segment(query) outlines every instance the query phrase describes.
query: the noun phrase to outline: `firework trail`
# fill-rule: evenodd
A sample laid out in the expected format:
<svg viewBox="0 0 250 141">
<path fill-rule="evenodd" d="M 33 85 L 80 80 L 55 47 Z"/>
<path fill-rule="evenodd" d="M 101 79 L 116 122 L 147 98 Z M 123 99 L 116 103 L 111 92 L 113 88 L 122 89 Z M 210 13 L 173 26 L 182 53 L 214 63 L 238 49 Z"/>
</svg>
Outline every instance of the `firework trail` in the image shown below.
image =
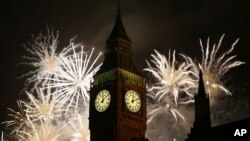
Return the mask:
<svg viewBox="0 0 250 141">
<path fill-rule="evenodd" d="M 29 99 L 29 101 L 28 102 L 24 102 L 25 110 L 25 111 L 28 116 L 32 121 L 33 122 L 37 121 L 42 120 L 45 122 L 50 121 L 61 116 L 62 112 L 63 112 L 61 107 L 62 107 L 55 97 L 52 93 L 51 95 L 51 89 L 48 88 L 44 93 L 44 89 L 40 88 L 37 88 L 36 91 L 37 97 L 33 96 L 36 95 L 28 92 L 26 92 L 26 93 Z"/>
<path fill-rule="evenodd" d="M 209 39 L 208 37 L 206 49 L 204 52 L 204 48 L 201 40 L 200 39 L 200 43 L 202 54 L 202 60 L 200 66 L 202 68 L 206 86 L 208 93 L 218 94 L 218 90 L 221 90 L 227 94 L 231 95 L 230 91 L 226 89 L 223 85 L 221 81 L 222 78 L 230 69 L 238 66 L 244 64 L 244 62 L 240 61 L 235 61 L 233 60 L 236 56 L 237 55 L 229 56 L 232 52 L 239 39 L 238 39 L 234 42 L 229 50 L 225 52 L 220 55 L 217 55 L 218 51 L 220 48 L 224 35 L 220 38 L 218 45 L 217 46 L 214 44 L 211 52 L 210 50 L 209 43 Z"/>
<path fill-rule="evenodd" d="M 149 118 L 147 119 L 147 123 L 149 123 L 158 115 L 162 113 L 167 113 L 169 110 L 171 113 L 174 117 L 177 122 L 178 118 L 179 117 L 184 120 L 185 120 L 184 116 L 174 107 L 176 106 L 172 106 L 171 108 L 170 104 L 164 104 L 166 105 L 161 105 L 159 106 L 158 104 L 156 108 L 147 114 L 147 115 Z"/>
<path fill-rule="evenodd" d="M 184 104 L 186 104 L 194 101 L 192 100 L 193 94 L 193 90 L 196 89 L 196 85 L 195 80 L 190 76 L 194 75 L 194 73 L 191 69 L 192 65 L 191 65 L 186 62 L 180 64 L 176 61 L 175 52 L 174 50 L 173 54 L 171 59 L 171 53 L 169 50 L 169 54 L 168 59 L 157 51 L 155 50 L 156 55 L 152 54 L 151 53 L 152 58 L 151 63 L 155 66 L 153 66 L 148 62 L 147 61 L 148 67 L 143 70 L 150 72 L 154 77 L 156 82 L 152 84 L 148 85 L 147 89 L 149 93 L 148 96 L 156 101 L 157 101 L 158 106 L 147 115 L 150 117 L 148 121 L 149 123 L 154 117 L 154 116 L 163 111 L 170 109 L 171 112 L 177 121 L 177 115 L 184 119 L 184 117 L 177 111 L 175 107 L 177 107 L 177 103 Z"/>
<path fill-rule="evenodd" d="M 96 57 L 92 59 L 94 48 L 92 49 L 90 53 L 87 53 L 83 51 L 83 46 L 79 44 L 75 45 L 72 43 L 71 45 L 73 53 L 72 55 L 68 56 L 60 56 L 59 62 L 61 66 L 57 71 L 56 73 L 50 73 L 56 77 L 52 78 L 50 77 L 44 78 L 49 81 L 53 81 L 54 82 L 47 85 L 45 86 L 48 88 L 55 88 L 57 89 L 54 93 L 59 101 L 67 108 L 65 109 L 66 113 L 67 113 L 69 109 L 74 108 L 74 109 L 76 113 L 79 107 L 85 108 L 84 107 L 87 103 L 88 104 L 89 99 L 89 95 L 88 92 L 90 88 L 90 84 L 92 80 L 94 75 L 99 69 L 101 65 L 102 64 L 97 64 L 97 62 L 100 57 L 101 53 Z M 76 52 L 75 48 L 81 46 L 80 51 Z"/>
<path fill-rule="evenodd" d="M 27 116 L 24 110 L 24 102 L 20 100 L 18 100 L 17 103 L 18 107 L 18 111 L 16 111 L 12 109 L 8 108 L 8 109 L 10 113 L 7 115 L 12 119 L 4 122 L 2 123 L 6 124 L 7 129 L 8 128 L 10 128 L 13 130 L 9 133 L 12 135 L 12 134 L 16 134 L 20 132 L 18 131 L 26 131 L 28 127 L 28 123 Z"/>
<path fill-rule="evenodd" d="M 201 62 L 197 65 L 190 63 L 194 66 L 193 68 L 196 73 L 196 78 L 198 78 L 198 72 L 199 68 L 201 68 L 203 73 L 203 77 L 205 84 L 206 90 L 212 97 L 217 95 L 222 92 L 227 93 L 225 94 L 231 95 L 231 93 L 223 84 L 223 78 L 228 71 L 233 68 L 239 66 L 243 64 L 245 64 L 245 62 L 235 60 L 236 56 L 237 55 L 231 55 L 239 39 L 236 40 L 227 51 L 220 54 L 218 52 L 221 46 L 222 40 L 223 42 L 224 35 L 222 35 L 217 46 L 215 43 L 211 49 L 210 46 L 209 39 L 208 37 L 206 47 L 204 50 L 204 46 L 200 38 L 200 42 L 201 50 L 202 54 L 202 58 Z"/>
</svg>

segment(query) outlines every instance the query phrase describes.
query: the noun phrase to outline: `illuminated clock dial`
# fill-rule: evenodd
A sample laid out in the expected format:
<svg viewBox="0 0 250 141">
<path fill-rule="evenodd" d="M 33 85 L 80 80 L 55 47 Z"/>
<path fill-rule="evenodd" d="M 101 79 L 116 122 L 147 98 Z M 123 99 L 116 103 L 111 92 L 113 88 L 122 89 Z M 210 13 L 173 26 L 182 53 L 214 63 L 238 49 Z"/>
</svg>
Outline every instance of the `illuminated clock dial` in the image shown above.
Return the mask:
<svg viewBox="0 0 250 141">
<path fill-rule="evenodd" d="M 95 107 L 98 112 L 104 112 L 108 107 L 110 103 L 111 99 L 111 97 L 109 91 L 105 90 L 103 90 L 99 92 L 95 100 Z"/>
<path fill-rule="evenodd" d="M 141 101 L 140 97 L 138 93 L 132 90 L 130 90 L 126 92 L 125 97 L 125 102 L 128 109 L 133 112 L 138 112 L 140 110 L 141 106 Z"/>
</svg>

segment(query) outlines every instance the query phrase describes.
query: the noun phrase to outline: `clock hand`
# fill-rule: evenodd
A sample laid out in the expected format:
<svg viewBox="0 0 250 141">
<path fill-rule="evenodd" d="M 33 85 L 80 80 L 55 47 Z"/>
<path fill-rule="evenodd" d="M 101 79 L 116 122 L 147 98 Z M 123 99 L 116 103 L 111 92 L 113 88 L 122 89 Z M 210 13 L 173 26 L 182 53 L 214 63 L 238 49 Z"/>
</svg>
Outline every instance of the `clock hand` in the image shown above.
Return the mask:
<svg viewBox="0 0 250 141">
<path fill-rule="evenodd" d="M 135 97 L 136 96 L 132 95 L 132 99 L 131 102 L 134 103 L 135 99 Z"/>
<path fill-rule="evenodd" d="M 106 98 L 102 98 L 101 103 L 103 103 L 105 99 Z"/>
<path fill-rule="evenodd" d="M 102 98 L 101 103 L 105 102 L 104 101 L 108 96 L 107 94 L 106 96 Z"/>
<path fill-rule="evenodd" d="M 134 103 L 135 100 L 136 102 L 139 98 L 135 99 L 131 99 L 133 100 L 130 102 Z"/>
</svg>

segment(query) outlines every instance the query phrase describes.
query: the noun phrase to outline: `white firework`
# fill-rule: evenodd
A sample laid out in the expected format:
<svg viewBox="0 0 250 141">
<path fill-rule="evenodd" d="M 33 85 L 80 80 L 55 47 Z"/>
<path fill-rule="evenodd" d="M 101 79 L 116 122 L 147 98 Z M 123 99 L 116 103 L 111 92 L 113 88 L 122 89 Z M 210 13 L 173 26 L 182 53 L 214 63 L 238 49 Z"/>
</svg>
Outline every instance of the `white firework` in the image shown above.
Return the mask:
<svg viewBox="0 0 250 141">
<path fill-rule="evenodd" d="M 72 39 L 70 40 L 70 44 L 57 54 L 57 50 L 59 33 L 55 33 L 47 27 L 47 33 L 36 36 L 32 35 L 32 39 L 25 45 L 25 49 L 29 55 L 23 56 L 24 60 L 23 64 L 33 67 L 33 70 L 21 76 L 27 78 L 24 89 L 31 89 L 31 91 L 26 92 L 28 99 L 27 101 L 18 101 L 19 111 L 17 112 L 9 108 L 10 112 L 9 116 L 13 119 L 5 122 L 7 127 L 12 127 L 13 131 L 11 134 L 20 141 L 50 141 L 65 140 L 62 136 L 66 137 L 68 141 L 70 137 L 73 141 L 80 140 L 89 140 L 88 122 L 87 115 L 84 119 L 81 115 L 77 115 L 78 119 L 74 121 L 72 117 L 76 117 L 76 113 L 83 112 L 86 114 L 86 108 L 88 108 L 89 100 L 89 93 L 90 85 L 94 75 L 99 69 L 102 64 L 98 62 L 101 55 L 94 55 L 94 48 L 89 52 L 83 50 L 82 44 L 74 44 Z M 67 132 L 72 132 L 73 134 L 68 135 Z M 69 128 L 62 130 L 65 126 Z M 59 133 L 66 133 L 64 136 Z M 63 126 L 58 127 L 59 124 Z M 67 123 L 73 123 L 71 124 L 65 124 Z"/>
<path fill-rule="evenodd" d="M 49 77 L 53 77 L 52 73 L 48 73 L 51 72 L 56 72 L 59 66 L 58 57 L 56 50 L 59 42 L 58 37 L 59 39 L 59 32 L 54 33 L 53 28 L 51 31 L 47 26 L 47 34 L 44 34 L 40 33 L 36 36 L 35 37 L 32 33 L 32 38 L 29 42 L 28 40 L 26 45 L 24 45 L 26 50 L 27 54 L 26 56 L 23 56 L 24 62 L 20 64 L 22 64 L 30 66 L 34 69 L 33 70 L 28 72 L 20 77 L 26 77 L 25 86 L 26 89 L 32 86 L 32 90 L 38 86 L 46 84 L 47 82 L 46 80 L 41 78 Z"/>
<path fill-rule="evenodd" d="M 27 116 L 24 110 L 24 102 L 20 100 L 17 101 L 18 111 L 12 110 L 14 109 L 8 108 L 8 109 L 10 113 L 8 115 L 10 118 L 11 119 L 2 123 L 6 124 L 6 127 L 11 129 L 11 134 L 10 132 L 11 136 L 13 134 L 18 134 L 20 130 L 24 131 L 28 129 L 29 127 L 28 123 Z"/>
<path fill-rule="evenodd" d="M 71 141 L 89 141 L 90 139 L 90 133 L 88 127 L 88 116 L 82 116 L 79 114 L 76 115 L 77 118 L 75 122 L 70 122 L 71 127 L 73 128 L 74 132 L 72 135 L 72 137 Z"/>
<path fill-rule="evenodd" d="M 180 64 L 176 61 L 175 54 L 175 50 L 173 53 L 171 59 L 171 53 L 169 50 L 169 54 L 168 59 L 157 51 L 155 50 L 156 55 L 152 54 L 151 53 L 152 58 L 151 63 L 155 66 L 153 66 L 148 62 L 147 61 L 148 67 L 143 70 L 150 72 L 153 76 L 155 79 L 155 83 L 149 84 L 148 87 L 148 96 L 156 101 L 159 106 L 147 115 L 152 117 L 147 121 L 151 121 L 151 120 L 154 116 L 155 115 L 164 109 L 166 110 L 169 109 L 174 116 L 177 121 L 177 115 L 184 119 L 184 118 L 176 109 L 177 103 L 181 103 L 184 104 L 188 103 L 193 102 L 193 92 L 196 88 L 196 80 L 193 79 L 194 72 L 192 70 L 191 65 L 186 62 Z M 173 103 L 172 100 L 176 104 L 171 104 Z M 181 99 L 180 97 L 181 94 Z"/>
<path fill-rule="evenodd" d="M 41 88 L 37 88 L 36 90 L 37 98 L 35 95 L 28 92 L 26 92 L 29 99 L 29 101 L 24 103 L 25 109 L 25 111 L 28 116 L 33 122 L 41 120 L 45 121 L 43 122 L 51 121 L 56 118 L 61 116 L 62 110 L 60 103 L 58 103 L 56 98 L 55 97 L 51 92 L 51 89 L 49 88 L 45 90 Z"/>
<path fill-rule="evenodd" d="M 149 123 L 158 115 L 164 113 L 168 113 L 170 111 L 171 113 L 174 117 L 177 122 L 179 116 L 182 120 L 185 120 L 184 116 L 177 110 L 176 106 L 174 106 L 170 104 L 164 103 L 166 104 L 161 105 L 161 104 L 156 107 L 147 114 L 148 117 L 147 122 L 148 123 Z"/>
<path fill-rule="evenodd" d="M 207 44 L 205 50 L 202 42 L 200 38 L 200 43 L 202 54 L 202 58 L 201 62 L 198 66 L 202 69 L 203 75 L 203 77 L 205 84 L 206 91 L 210 94 L 215 95 L 220 94 L 218 93 L 223 92 L 231 96 L 231 92 L 223 85 L 223 81 L 222 81 L 225 74 L 231 69 L 246 63 L 244 62 L 235 60 L 236 56 L 237 55 L 231 55 L 239 39 L 236 40 L 227 51 L 220 54 L 218 54 L 218 52 L 221 46 L 222 41 L 224 37 L 224 35 L 222 35 L 217 46 L 215 43 L 210 49 L 209 39 L 208 37 Z M 195 70 L 197 71 L 199 69 L 196 64 Z M 198 78 L 199 73 L 196 73 L 196 77 Z"/>
<path fill-rule="evenodd" d="M 68 54 L 71 50 L 71 46 L 65 47 L 61 52 L 57 53 L 57 49 L 59 41 L 59 32 L 58 30 L 55 34 L 53 30 L 54 29 L 49 29 L 47 26 L 47 34 L 44 34 L 40 33 L 36 36 L 35 37 L 32 33 L 32 39 L 29 41 L 24 46 L 27 53 L 27 55 L 23 56 L 24 62 L 20 63 L 21 64 L 30 66 L 34 69 L 30 71 L 19 77 L 22 78 L 26 78 L 25 85 L 25 89 L 29 89 L 31 86 L 31 91 L 33 91 L 36 87 L 40 86 L 41 87 L 49 83 L 48 79 L 43 79 L 46 78 L 54 78 L 53 73 L 57 72 L 58 68 L 60 68 L 59 58 L 57 57 L 62 56 L 67 56 Z M 74 39 L 74 38 L 70 40 L 70 44 Z"/>
<path fill-rule="evenodd" d="M 34 122 L 30 119 L 28 118 L 29 123 L 30 127 L 30 129 L 26 131 L 20 131 L 20 132 L 17 136 L 20 138 L 17 140 L 22 141 L 59 141 L 60 133 L 63 126 L 59 127 L 54 125 L 50 123 L 47 123 L 41 120 L 38 122 Z"/>
<path fill-rule="evenodd" d="M 56 77 L 52 78 L 50 77 L 44 78 L 49 81 L 53 81 L 54 82 L 49 84 L 45 87 L 50 88 L 55 88 L 57 89 L 54 93 L 59 101 L 67 108 L 65 110 L 67 114 L 67 112 L 70 108 L 74 108 L 76 113 L 79 107 L 84 109 L 84 105 L 88 104 L 89 99 L 89 95 L 88 92 L 90 88 L 90 84 L 92 80 L 94 75 L 99 69 L 101 65 L 102 64 L 97 64 L 97 62 L 100 57 L 101 53 L 96 57 L 92 60 L 93 53 L 94 51 L 94 47 L 89 54 L 83 51 L 83 46 L 81 46 L 80 51 L 76 53 L 76 48 L 80 46 L 80 44 L 75 45 L 72 43 L 71 45 L 73 54 L 69 56 L 65 57 L 66 56 L 60 56 L 59 62 L 61 66 L 56 73 L 50 73 Z M 84 103 L 81 105 L 79 104 Z"/>
<path fill-rule="evenodd" d="M 169 95 L 174 98 L 175 103 L 177 106 L 177 100 L 179 96 L 180 93 L 184 93 L 189 97 L 193 97 L 192 91 L 196 88 L 195 81 L 191 76 L 195 73 L 191 70 L 191 65 L 190 65 L 185 62 L 178 65 L 177 63 L 178 63 L 175 58 L 175 51 L 173 52 L 172 61 L 171 58 L 171 53 L 169 50 L 169 57 L 167 60 L 166 57 L 155 50 L 156 55 L 152 54 L 151 55 L 153 59 L 151 61 L 154 65 L 154 67 L 148 62 L 147 61 L 148 67 L 143 70 L 150 72 L 155 77 L 156 81 L 155 83 L 150 86 L 149 85 L 148 91 L 152 91 L 155 93 L 148 93 L 150 94 L 154 94 L 150 96 L 156 98 L 157 98 L 158 102 L 162 101 L 165 97 L 165 96 Z"/>
</svg>

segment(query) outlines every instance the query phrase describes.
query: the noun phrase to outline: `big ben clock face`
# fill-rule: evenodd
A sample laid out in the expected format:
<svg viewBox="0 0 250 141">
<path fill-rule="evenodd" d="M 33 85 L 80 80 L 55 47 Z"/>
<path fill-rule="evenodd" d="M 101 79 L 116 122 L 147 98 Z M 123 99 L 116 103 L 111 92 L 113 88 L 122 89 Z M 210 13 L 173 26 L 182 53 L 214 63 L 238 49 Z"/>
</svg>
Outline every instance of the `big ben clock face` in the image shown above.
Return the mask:
<svg viewBox="0 0 250 141">
<path fill-rule="evenodd" d="M 99 92 L 95 100 L 95 107 L 98 112 L 104 112 L 108 107 L 110 103 L 111 99 L 111 97 L 109 91 L 105 90 L 103 90 Z"/>
<path fill-rule="evenodd" d="M 141 106 L 141 100 L 139 95 L 136 91 L 130 90 L 126 92 L 125 97 L 125 102 L 128 109 L 132 112 L 138 112 L 140 110 Z"/>
</svg>

